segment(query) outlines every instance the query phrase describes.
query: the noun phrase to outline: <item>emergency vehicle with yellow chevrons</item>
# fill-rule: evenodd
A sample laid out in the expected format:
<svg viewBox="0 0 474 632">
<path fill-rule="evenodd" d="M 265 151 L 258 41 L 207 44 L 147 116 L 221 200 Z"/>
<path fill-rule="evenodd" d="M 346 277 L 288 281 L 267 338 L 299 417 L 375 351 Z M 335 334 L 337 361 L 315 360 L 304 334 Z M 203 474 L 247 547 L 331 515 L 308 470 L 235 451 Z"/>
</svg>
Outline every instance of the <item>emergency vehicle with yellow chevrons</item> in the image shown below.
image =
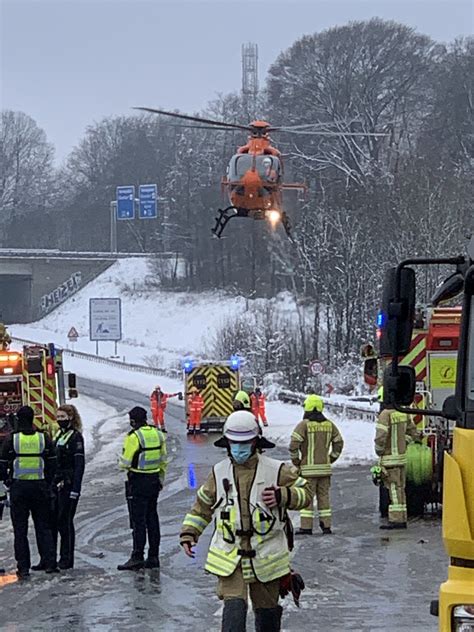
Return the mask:
<svg viewBox="0 0 474 632">
<path fill-rule="evenodd" d="M 202 362 L 196 363 L 188 358 L 183 364 L 186 419 L 188 417 L 189 397 L 192 389 L 197 389 L 204 401 L 201 423 L 201 430 L 208 430 L 222 431 L 225 420 L 233 411 L 233 397 L 240 387 L 240 358 L 232 357 L 229 361 L 213 362 Z"/>
</svg>

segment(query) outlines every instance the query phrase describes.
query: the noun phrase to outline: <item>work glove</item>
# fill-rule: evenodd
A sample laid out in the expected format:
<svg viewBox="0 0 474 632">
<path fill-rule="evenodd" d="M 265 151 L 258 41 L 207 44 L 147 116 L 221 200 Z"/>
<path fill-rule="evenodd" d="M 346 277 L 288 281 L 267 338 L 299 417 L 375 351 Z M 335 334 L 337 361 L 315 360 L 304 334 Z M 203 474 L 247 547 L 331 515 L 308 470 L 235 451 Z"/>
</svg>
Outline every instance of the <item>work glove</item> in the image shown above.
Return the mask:
<svg viewBox="0 0 474 632">
<path fill-rule="evenodd" d="M 300 597 L 301 593 L 305 588 L 305 584 L 303 579 L 300 574 L 292 570 L 289 574 L 281 578 L 280 581 L 279 593 L 280 597 L 285 598 L 291 591 L 295 605 L 298 607 L 300 606 Z"/>
<path fill-rule="evenodd" d="M 80 496 L 80 493 L 72 491 L 71 491 L 69 495 L 69 498 L 72 500 L 78 500 Z"/>
<path fill-rule="evenodd" d="M 195 553 L 193 549 L 194 546 L 196 546 L 196 542 L 192 541 L 183 541 L 180 543 L 186 555 L 191 558 L 195 558 Z"/>
</svg>

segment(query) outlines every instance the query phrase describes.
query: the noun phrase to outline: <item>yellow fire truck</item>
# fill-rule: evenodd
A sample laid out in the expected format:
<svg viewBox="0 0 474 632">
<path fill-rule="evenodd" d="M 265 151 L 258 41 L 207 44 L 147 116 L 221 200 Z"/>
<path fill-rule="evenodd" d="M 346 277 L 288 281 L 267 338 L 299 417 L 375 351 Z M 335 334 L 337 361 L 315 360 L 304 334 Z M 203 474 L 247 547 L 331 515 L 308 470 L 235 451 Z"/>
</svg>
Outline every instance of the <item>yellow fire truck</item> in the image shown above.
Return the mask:
<svg viewBox="0 0 474 632">
<path fill-rule="evenodd" d="M 61 350 L 55 348 L 53 344 L 48 345 L 25 345 L 21 352 L 8 349 L 0 350 L 0 418 L 8 418 L 12 415 L 23 405 L 29 405 L 35 410 L 35 424 L 40 430 L 53 434 L 56 428 L 56 407 L 65 402 L 66 395 L 65 380 Z M 70 373 L 68 377 L 69 397 L 77 397 L 75 375 Z"/>
<path fill-rule="evenodd" d="M 403 261 L 387 272 L 383 290 L 382 309 L 386 316 L 381 338 L 393 361 L 384 373 L 384 405 L 388 404 L 405 413 L 441 417 L 454 424 L 452 449 L 444 454 L 443 517 L 443 539 L 449 559 L 448 580 L 440 586 L 439 599 L 431 603 L 431 613 L 439 616 L 439 632 L 471 632 L 474 628 L 474 369 L 474 236 L 471 236 L 466 255 L 457 257 L 410 259 Z M 429 266 L 449 265 L 455 269 L 437 290 L 432 300 L 434 305 L 462 294 L 462 305 L 456 371 L 455 391 L 443 401 L 441 407 L 414 410 L 408 407 L 414 398 L 416 389 L 416 373 L 413 366 L 400 366 L 398 359 L 408 353 L 413 334 L 413 321 L 416 299 L 416 276 L 414 266 Z"/>
<path fill-rule="evenodd" d="M 183 362 L 186 419 L 189 415 L 189 396 L 192 389 L 197 389 L 204 400 L 204 406 L 202 411 L 201 430 L 214 430 L 221 431 L 227 416 L 233 412 L 233 397 L 239 389 L 240 379 L 240 359 L 232 356 L 231 361 L 195 363 L 189 359 Z"/>
</svg>

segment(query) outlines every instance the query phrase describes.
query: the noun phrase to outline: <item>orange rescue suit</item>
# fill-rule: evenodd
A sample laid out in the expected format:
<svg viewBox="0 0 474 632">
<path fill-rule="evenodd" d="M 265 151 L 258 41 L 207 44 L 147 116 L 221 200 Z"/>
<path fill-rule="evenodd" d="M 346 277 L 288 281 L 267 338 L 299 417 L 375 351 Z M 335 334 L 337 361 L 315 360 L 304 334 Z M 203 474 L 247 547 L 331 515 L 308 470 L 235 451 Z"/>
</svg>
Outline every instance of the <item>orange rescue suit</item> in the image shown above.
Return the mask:
<svg viewBox="0 0 474 632">
<path fill-rule="evenodd" d="M 268 425 L 266 416 L 265 405 L 265 397 L 263 393 L 257 394 L 255 392 L 250 395 L 251 405 L 251 409 L 256 419 L 262 421 L 265 426 Z"/>
<path fill-rule="evenodd" d="M 204 401 L 201 395 L 198 393 L 190 396 L 189 402 L 189 427 L 198 430 L 200 429 L 203 407 L 204 409 Z"/>
</svg>

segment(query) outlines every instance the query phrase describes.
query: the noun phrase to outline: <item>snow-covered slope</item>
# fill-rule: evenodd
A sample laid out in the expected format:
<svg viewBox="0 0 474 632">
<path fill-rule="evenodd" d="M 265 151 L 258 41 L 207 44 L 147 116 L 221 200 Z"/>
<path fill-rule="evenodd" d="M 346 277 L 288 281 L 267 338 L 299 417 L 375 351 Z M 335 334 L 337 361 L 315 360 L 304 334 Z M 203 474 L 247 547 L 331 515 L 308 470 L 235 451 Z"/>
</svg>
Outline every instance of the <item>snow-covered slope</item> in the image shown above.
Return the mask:
<svg viewBox="0 0 474 632">
<path fill-rule="evenodd" d="M 199 357 L 204 353 L 206 345 L 226 317 L 245 308 L 245 299 L 241 297 L 231 297 L 222 292 L 170 292 L 146 289 L 151 277 L 147 259 L 123 259 L 118 261 L 105 272 L 53 312 L 41 320 L 29 325 L 14 325 L 10 328 L 14 336 L 30 339 L 53 342 L 64 347 L 68 347 L 67 333 L 74 325 L 80 336 L 74 349 L 91 353 L 95 353 L 95 343 L 89 341 L 89 298 L 122 298 L 122 319 L 123 339 L 118 346 L 118 354 L 128 362 L 149 363 L 158 368 L 178 367 L 182 358 L 188 355 Z M 113 343 L 100 342 L 99 355 L 110 356 L 115 352 Z"/>
</svg>

